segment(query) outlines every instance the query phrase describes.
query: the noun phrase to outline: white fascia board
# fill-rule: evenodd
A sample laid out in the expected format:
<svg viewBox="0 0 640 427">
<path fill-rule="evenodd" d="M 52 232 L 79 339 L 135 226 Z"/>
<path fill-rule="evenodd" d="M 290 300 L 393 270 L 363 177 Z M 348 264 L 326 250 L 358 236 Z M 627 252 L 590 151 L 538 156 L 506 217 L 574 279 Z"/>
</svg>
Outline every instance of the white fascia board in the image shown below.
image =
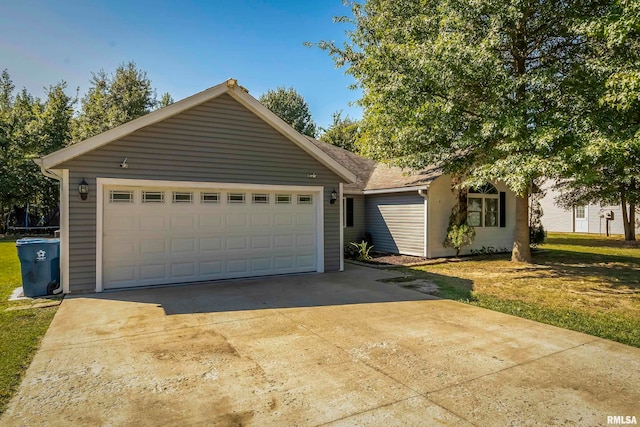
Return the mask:
<svg viewBox="0 0 640 427">
<path fill-rule="evenodd" d="M 242 90 L 235 90 L 228 92 L 231 96 L 263 120 L 289 139 L 314 158 L 334 172 L 348 183 L 352 183 L 356 181 L 356 175 L 333 159 L 295 130 L 288 124 L 260 103 L 254 98 Z"/>
<path fill-rule="evenodd" d="M 382 189 L 368 190 L 364 190 L 362 194 L 369 195 L 376 194 L 395 193 L 408 192 L 422 190 L 427 190 L 429 186 L 414 186 L 412 187 L 402 187 Z"/>
<path fill-rule="evenodd" d="M 229 82 L 225 82 L 184 99 L 159 110 L 150 113 L 107 131 L 90 138 L 57 151 L 41 158 L 44 169 L 50 169 L 57 165 L 100 147 L 121 138 L 149 125 L 159 122 L 217 97 L 231 90 Z"/>
<path fill-rule="evenodd" d="M 363 195 L 365 194 L 364 191 L 360 190 L 344 190 L 343 193 L 345 195 Z"/>
</svg>

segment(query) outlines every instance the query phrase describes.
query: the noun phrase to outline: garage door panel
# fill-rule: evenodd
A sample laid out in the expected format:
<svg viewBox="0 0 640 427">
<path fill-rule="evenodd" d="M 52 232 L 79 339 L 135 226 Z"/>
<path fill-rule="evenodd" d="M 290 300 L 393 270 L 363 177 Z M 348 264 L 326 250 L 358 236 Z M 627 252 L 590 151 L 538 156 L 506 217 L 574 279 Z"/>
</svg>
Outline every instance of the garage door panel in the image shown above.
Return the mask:
<svg viewBox="0 0 640 427">
<path fill-rule="evenodd" d="M 200 274 L 204 276 L 214 278 L 220 276 L 224 273 L 223 265 L 223 261 L 201 261 L 199 265 Z"/>
<path fill-rule="evenodd" d="M 226 249 L 229 251 L 234 251 L 245 250 L 248 248 L 247 237 L 228 237 L 226 240 Z"/>
<path fill-rule="evenodd" d="M 171 241 L 171 253 L 173 254 L 178 253 L 182 254 L 187 253 L 195 253 L 196 246 L 196 242 L 194 238 L 172 238 Z"/>
<path fill-rule="evenodd" d="M 248 263 L 247 259 L 234 259 L 226 261 L 226 273 L 234 273 L 242 275 L 249 273 L 248 267 Z"/>
<path fill-rule="evenodd" d="M 245 203 L 228 203 L 227 190 L 211 190 L 219 195 L 218 203 L 203 203 L 197 189 L 191 190 L 195 195 L 191 203 L 173 203 L 170 195 L 174 188 L 150 188 L 150 192 L 165 191 L 164 203 L 141 203 L 141 188 L 132 188 L 134 203 L 109 203 L 108 189 L 104 198 L 103 227 L 103 285 L 105 289 L 280 274 L 317 271 L 316 205 L 298 205 L 296 194 L 292 193 L 292 203 L 276 204 L 276 191 L 268 194 L 269 203 L 254 203 L 250 192 L 240 190 L 228 192 L 245 193 Z"/>
<path fill-rule="evenodd" d="M 141 277 L 142 280 L 161 280 L 167 277 L 167 264 L 150 264 L 148 265 L 144 265 L 140 267 Z"/>
<path fill-rule="evenodd" d="M 274 236 L 274 247 L 279 249 L 284 248 L 289 248 L 293 247 L 293 245 L 294 239 L 292 235 L 276 235 L 278 236 Z"/>
<path fill-rule="evenodd" d="M 248 227 L 248 221 L 247 219 L 248 215 L 242 213 L 237 212 L 233 213 L 226 214 L 226 227 Z"/>
<path fill-rule="evenodd" d="M 269 212 L 265 213 L 259 214 L 252 214 L 251 217 L 251 226 L 252 228 L 261 227 L 269 227 L 271 226 L 272 214 Z"/>
<path fill-rule="evenodd" d="M 140 238 L 140 252 L 142 255 L 157 254 L 166 252 L 167 244 L 166 239 L 154 238 L 156 239 Z"/>
<path fill-rule="evenodd" d="M 296 257 L 296 259 L 297 267 L 302 268 L 307 268 L 311 269 L 316 267 L 316 260 L 315 256 L 309 255 L 300 255 Z"/>
<path fill-rule="evenodd" d="M 144 219 L 141 218 L 139 228 L 144 231 L 149 230 L 154 231 L 167 229 L 168 224 L 167 221 L 167 217 L 164 215 L 152 215 L 146 214 L 148 215 L 144 215 Z M 158 205 L 158 209 L 161 209 L 162 207 Z"/>
<path fill-rule="evenodd" d="M 184 278 L 182 279 L 192 278 L 196 277 L 197 267 L 195 262 L 188 262 L 186 263 L 173 263 L 171 266 L 171 276 L 177 278 Z"/>
<path fill-rule="evenodd" d="M 274 220 L 276 226 L 292 226 L 293 224 L 293 215 L 290 213 L 279 213 L 274 216 L 275 220 L 275 222 Z"/>
<path fill-rule="evenodd" d="M 251 273 L 262 273 L 270 271 L 272 268 L 271 257 L 266 257 L 264 258 L 255 258 L 251 259 Z"/>
<path fill-rule="evenodd" d="M 251 249 L 271 249 L 272 245 L 272 237 L 269 235 L 265 236 L 257 236 L 251 237 Z"/>
<path fill-rule="evenodd" d="M 201 214 L 199 216 L 199 222 L 198 224 L 200 229 L 205 229 L 209 230 L 218 231 L 224 229 L 224 216 L 218 212 L 217 214 L 212 212 L 213 213 Z"/>
<path fill-rule="evenodd" d="M 170 220 L 171 222 L 171 230 L 173 231 L 178 230 L 182 231 L 186 231 L 189 229 L 195 229 L 195 225 L 196 221 L 193 215 L 176 215 L 172 215 Z"/>
</svg>

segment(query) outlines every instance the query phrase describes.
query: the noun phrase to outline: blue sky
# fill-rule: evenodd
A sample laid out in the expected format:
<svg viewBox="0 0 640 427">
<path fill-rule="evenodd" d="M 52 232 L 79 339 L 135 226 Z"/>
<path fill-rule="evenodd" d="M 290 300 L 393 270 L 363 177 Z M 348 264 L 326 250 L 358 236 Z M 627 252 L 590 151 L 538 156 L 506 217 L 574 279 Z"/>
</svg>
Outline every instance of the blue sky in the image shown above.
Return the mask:
<svg viewBox="0 0 640 427">
<path fill-rule="evenodd" d="M 68 81 L 70 95 L 79 87 L 81 96 L 88 89 L 91 73 L 103 69 L 111 74 L 119 64 L 132 60 L 147 73 L 159 95 L 167 91 L 178 100 L 217 84 L 231 77 L 235 78 L 256 97 L 270 89 L 293 86 L 309 104 L 314 120 L 321 126 L 329 126 L 333 112 L 341 110 L 355 119 L 361 116 L 360 108 L 348 105 L 359 98 L 361 93 L 347 88 L 354 80 L 335 67 L 327 52 L 303 46 L 304 41 L 332 40 L 341 43 L 345 38 L 346 24 L 333 24 L 332 17 L 350 13 L 340 0 L 294 1 L 236 0 L 187 1 L 53 0 L 0 0 L 0 68 L 8 70 L 17 88 L 26 87 L 34 96 L 43 96 L 45 87 L 62 80 Z"/>
</svg>

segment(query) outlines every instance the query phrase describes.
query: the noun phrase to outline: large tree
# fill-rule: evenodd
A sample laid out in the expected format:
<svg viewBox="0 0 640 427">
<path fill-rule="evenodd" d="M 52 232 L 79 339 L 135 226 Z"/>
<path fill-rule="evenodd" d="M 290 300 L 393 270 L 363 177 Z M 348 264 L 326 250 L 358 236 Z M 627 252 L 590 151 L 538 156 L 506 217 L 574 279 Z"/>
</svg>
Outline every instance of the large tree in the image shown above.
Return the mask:
<svg viewBox="0 0 640 427">
<path fill-rule="evenodd" d="M 88 138 L 144 115 L 152 111 L 158 104 L 156 93 L 146 72 L 137 68 L 133 61 L 119 66 L 113 74 L 107 74 L 103 69 L 96 73 L 92 73 L 91 86 L 88 92 L 81 100 L 81 110 L 78 116 L 74 136 L 76 141 Z M 163 96 L 164 102 L 168 102 L 170 97 Z"/>
<path fill-rule="evenodd" d="M 528 191 L 533 178 L 557 174 L 561 163 L 557 155 L 572 141 L 572 128 L 566 125 L 573 108 L 572 94 L 577 85 L 574 76 L 584 62 L 584 36 L 576 29 L 584 18 L 601 13 L 594 2 L 587 0 L 427 0 L 371 0 L 363 4 L 351 4 L 353 18 L 341 18 L 354 26 L 348 33 L 350 41 L 342 46 L 323 41 L 318 46 L 329 51 L 338 65 L 346 67 L 364 93 L 359 102 L 364 110 L 362 132 L 365 154 L 405 166 L 419 168 L 431 164 L 440 164 L 445 172 L 470 177 L 464 184 L 471 185 L 490 180 L 502 180 L 516 193 L 515 235 L 512 256 L 513 261 L 530 261 L 528 218 Z"/>
<path fill-rule="evenodd" d="M 62 82 L 47 89 L 47 98 L 43 101 L 32 96 L 24 88 L 14 95 L 14 86 L 6 69 L 0 78 L 0 228 L 4 229 L 8 225 L 4 222 L 9 211 L 15 207 L 22 209 L 28 204 L 41 210 L 44 215 L 51 215 L 56 209 L 58 194 L 57 182 L 44 177 L 32 159 L 49 153 L 65 146 L 70 140 L 74 99 L 65 93 L 66 83 Z"/>
<path fill-rule="evenodd" d="M 302 96 L 292 87 L 289 88 L 279 87 L 275 90 L 269 90 L 264 94 L 259 97 L 259 102 L 268 108 L 297 131 L 307 136 L 315 137 L 316 133 L 316 126 L 311 116 L 310 110 L 308 105 Z"/>
<path fill-rule="evenodd" d="M 352 152 L 356 152 L 357 150 L 356 143 L 359 132 L 359 122 L 350 118 L 347 114 L 343 119 L 341 111 L 334 113 L 332 117 L 333 120 L 331 125 L 326 129 L 321 129 L 324 131 L 319 138 L 322 141 L 343 148 Z"/>
<path fill-rule="evenodd" d="M 613 0 L 608 3 L 607 13 L 602 16 L 595 16 L 583 26 L 585 36 L 589 41 L 589 54 L 587 58 L 587 67 L 583 76 L 584 85 L 580 100 L 583 114 L 579 116 L 580 122 L 576 126 L 581 132 L 581 144 L 577 149 L 567 151 L 567 180 L 562 182 L 562 195 L 558 201 L 564 208 L 589 203 L 621 205 L 625 240 L 632 241 L 636 239 L 635 230 L 636 212 L 640 205 L 640 2 L 628 0 Z"/>
</svg>

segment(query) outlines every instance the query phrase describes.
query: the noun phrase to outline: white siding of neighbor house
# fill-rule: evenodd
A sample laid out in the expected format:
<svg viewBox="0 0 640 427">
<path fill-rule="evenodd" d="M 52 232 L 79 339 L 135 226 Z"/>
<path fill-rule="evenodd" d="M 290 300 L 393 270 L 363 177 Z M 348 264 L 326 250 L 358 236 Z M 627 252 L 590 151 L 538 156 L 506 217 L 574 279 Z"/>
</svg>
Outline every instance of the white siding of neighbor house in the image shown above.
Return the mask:
<svg viewBox="0 0 640 427">
<path fill-rule="evenodd" d="M 575 228 L 574 219 L 574 213 L 573 209 L 566 210 L 560 207 L 555 204 L 555 199 L 561 193 L 554 189 L 552 181 L 547 181 L 542 188 L 546 191 L 545 195 L 540 202 L 543 210 L 542 223 L 545 230 L 553 232 L 574 232 Z M 622 210 L 620 205 L 616 206 L 609 205 L 605 206 L 601 206 L 597 204 L 587 204 L 588 212 L 588 233 L 593 234 L 606 234 L 607 221 L 604 217 L 605 212 L 609 211 L 613 211 L 614 219 L 609 221 L 609 234 L 620 235 L 624 235 L 624 230 L 622 218 Z M 636 230 L 640 233 L 640 224 L 637 224 Z"/>
<path fill-rule="evenodd" d="M 428 232 L 429 240 L 428 257 L 433 258 L 455 255 L 455 250 L 451 248 L 444 248 L 443 243 L 446 236 L 451 210 L 455 203 L 455 198 L 451 190 L 451 176 L 443 175 L 435 180 L 429 187 L 428 194 Z M 506 193 L 506 216 L 505 227 L 476 227 L 476 236 L 472 245 L 463 248 L 460 254 L 468 254 L 474 249 L 479 249 L 483 247 L 492 247 L 496 249 L 503 249 L 511 250 L 513 245 L 515 222 L 515 195 L 502 183 L 493 183 L 498 191 Z"/>
<path fill-rule="evenodd" d="M 376 194 L 366 196 L 366 230 L 372 234 L 374 251 L 405 254 L 409 255 L 424 256 L 424 222 L 425 218 L 424 199 L 415 191 L 400 193 Z"/>
<path fill-rule="evenodd" d="M 120 139 L 59 165 L 56 169 L 69 169 L 70 213 L 69 228 L 70 292 L 94 291 L 96 284 L 96 195 L 96 177 L 176 181 L 227 183 L 244 183 L 324 187 L 324 201 L 329 200 L 331 192 L 339 187 L 340 178 L 227 94 L 212 100 L 158 123 L 148 126 Z M 338 271 L 340 264 L 340 227 L 339 204 L 324 203 L 325 271 Z M 77 191 L 78 184 L 84 178 L 90 185 L 90 194 L 86 201 L 81 201 Z M 124 169 L 119 166 L 126 157 L 128 168 Z M 314 180 L 307 176 L 312 173 L 316 175 Z"/>
<path fill-rule="evenodd" d="M 346 246 L 351 242 L 359 242 L 363 240 L 366 232 L 365 221 L 365 195 L 351 195 L 347 194 L 345 198 L 354 198 L 354 223 L 353 227 L 344 227 L 344 240 Z"/>
</svg>

